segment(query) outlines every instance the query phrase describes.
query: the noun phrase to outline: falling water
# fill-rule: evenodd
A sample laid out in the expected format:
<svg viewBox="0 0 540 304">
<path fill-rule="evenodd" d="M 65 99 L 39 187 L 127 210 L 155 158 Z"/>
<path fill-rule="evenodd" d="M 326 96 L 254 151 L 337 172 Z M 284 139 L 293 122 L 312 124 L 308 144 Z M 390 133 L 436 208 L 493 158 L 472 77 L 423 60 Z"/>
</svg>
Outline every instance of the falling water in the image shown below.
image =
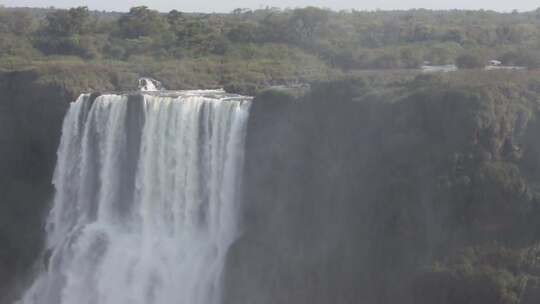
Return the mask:
<svg viewBox="0 0 540 304">
<path fill-rule="evenodd" d="M 138 87 L 140 91 L 148 92 L 159 91 L 164 90 L 163 85 L 158 81 L 154 79 L 146 77 L 145 77 L 138 79 Z"/>
<path fill-rule="evenodd" d="M 47 261 L 45 267 L 20 302 L 24 304 L 211 304 L 220 303 L 222 273 L 226 252 L 238 234 L 238 203 L 237 196 L 243 157 L 245 129 L 250 103 L 250 98 L 214 91 L 188 91 L 171 94 L 101 95 L 94 100 L 88 95 L 83 95 L 71 105 L 64 122 L 54 181 L 56 196 L 47 224 Z"/>
</svg>

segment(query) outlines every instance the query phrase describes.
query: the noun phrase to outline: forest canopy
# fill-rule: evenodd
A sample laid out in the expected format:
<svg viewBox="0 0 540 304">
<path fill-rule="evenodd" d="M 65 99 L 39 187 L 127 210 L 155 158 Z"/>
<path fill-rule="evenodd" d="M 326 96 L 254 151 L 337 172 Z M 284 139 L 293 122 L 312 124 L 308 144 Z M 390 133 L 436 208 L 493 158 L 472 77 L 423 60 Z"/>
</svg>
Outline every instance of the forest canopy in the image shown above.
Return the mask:
<svg viewBox="0 0 540 304">
<path fill-rule="evenodd" d="M 534 68 L 540 66 L 540 11 L 503 13 L 491 11 L 434 11 L 425 9 L 402 11 L 334 11 L 312 7 L 289 9 L 268 8 L 255 10 L 237 9 L 227 14 L 186 13 L 174 10 L 164 14 L 145 6 L 138 6 L 125 13 L 93 12 L 86 7 L 60 9 L 0 8 L 0 69 L 9 70 L 45 62 L 80 62 L 101 63 L 134 73 L 172 79 L 177 74 L 192 74 L 190 79 L 171 80 L 173 84 L 187 83 L 193 86 L 243 85 L 248 83 L 256 86 L 313 81 L 332 78 L 360 70 L 417 69 L 426 64 L 433 65 L 455 64 L 463 68 L 482 68 L 494 59 L 505 65 L 516 65 Z"/>
</svg>

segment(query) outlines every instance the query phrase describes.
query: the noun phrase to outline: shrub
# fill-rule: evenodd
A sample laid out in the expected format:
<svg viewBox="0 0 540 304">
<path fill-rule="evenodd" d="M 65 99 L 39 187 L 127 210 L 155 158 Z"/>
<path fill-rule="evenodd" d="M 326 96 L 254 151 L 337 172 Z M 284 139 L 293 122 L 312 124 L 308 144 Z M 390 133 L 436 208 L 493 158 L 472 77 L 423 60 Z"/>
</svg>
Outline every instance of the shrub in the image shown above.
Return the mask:
<svg viewBox="0 0 540 304">
<path fill-rule="evenodd" d="M 475 69 L 484 68 L 486 64 L 486 61 L 481 55 L 472 53 L 468 53 L 466 54 L 460 55 L 460 56 L 456 58 L 456 64 L 459 68 L 466 69 Z"/>
</svg>

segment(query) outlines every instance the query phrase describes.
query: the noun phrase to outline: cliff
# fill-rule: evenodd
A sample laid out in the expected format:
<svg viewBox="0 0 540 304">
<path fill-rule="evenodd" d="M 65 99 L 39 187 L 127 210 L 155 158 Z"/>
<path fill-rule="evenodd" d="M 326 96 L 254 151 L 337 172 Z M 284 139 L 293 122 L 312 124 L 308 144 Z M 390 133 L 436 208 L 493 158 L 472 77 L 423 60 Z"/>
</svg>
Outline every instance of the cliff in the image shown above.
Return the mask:
<svg viewBox="0 0 540 304">
<path fill-rule="evenodd" d="M 540 143 L 536 140 L 540 130 L 540 77 L 534 73 L 494 72 L 468 72 L 410 78 L 370 76 L 339 81 L 313 84 L 311 90 L 269 90 L 259 93 L 253 103 L 248 127 L 243 193 L 244 236 L 232 246 L 227 260 L 225 297 L 227 303 L 460 303 L 537 303 L 540 294 L 539 235 Z M 51 179 L 62 119 L 69 103 L 82 91 L 128 90 L 133 77 L 102 66 L 73 65 L 63 66 L 44 65 L 29 70 L 0 73 L 2 93 L 0 97 L 0 192 L 0 295 L 0 303 L 6 302 L 22 286 L 40 252 L 45 216 L 52 193 Z"/>
<path fill-rule="evenodd" d="M 82 65 L 44 65 L 26 70 L 0 73 L 0 156 L 0 252 L 0 303 L 8 302 L 15 292 L 24 286 L 26 277 L 29 273 L 41 250 L 46 213 L 53 193 L 51 181 L 56 159 L 56 151 L 61 133 L 62 120 L 69 104 L 83 91 L 96 90 L 112 90 L 121 87 L 121 77 L 105 67 Z"/>
<path fill-rule="evenodd" d="M 444 76 L 420 76 L 411 81 L 381 85 L 361 79 L 315 85 L 312 92 L 297 98 L 282 92 L 270 91 L 257 96 L 253 106 L 248 129 L 244 186 L 246 235 L 232 247 L 228 263 L 226 297 L 228 303 L 531 303 L 538 301 L 538 232 L 540 164 L 538 143 L 540 92 L 531 74 L 525 79 L 509 74 L 457 74 Z"/>
</svg>

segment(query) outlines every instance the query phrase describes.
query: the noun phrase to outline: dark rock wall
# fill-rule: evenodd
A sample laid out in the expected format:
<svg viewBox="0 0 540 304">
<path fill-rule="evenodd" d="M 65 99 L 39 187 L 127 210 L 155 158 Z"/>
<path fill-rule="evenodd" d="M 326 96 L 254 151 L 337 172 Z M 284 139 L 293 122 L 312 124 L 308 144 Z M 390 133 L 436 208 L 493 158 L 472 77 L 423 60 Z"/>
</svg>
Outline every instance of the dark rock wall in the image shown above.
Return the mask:
<svg viewBox="0 0 540 304">
<path fill-rule="evenodd" d="M 64 67 L 46 66 L 24 71 L 0 73 L 0 139 L 0 303 L 10 303 L 15 294 L 26 284 L 33 265 L 40 255 L 44 234 L 44 222 L 49 204 L 52 199 L 53 191 L 51 181 L 56 159 L 56 152 L 59 142 L 63 117 L 69 105 L 82 92 L 94 89 L 109 90 L 116 88 L 113 77 L 104 69 L 86 69 L 81 66 Z"/>
<path fill-rule="evenodd" d="M 376 96 L 362 93 L 363 86 L 337 82 L 316 86 L 311 93 L 299 99 L 278 91 L 262 93 L 254 102 L 249 120 L 244 183 L 245 224 L 244 235 L 231 249 L 227 265 L 225 297 L 227 303 L 514 303 L 522 292 L 519 281 L 522 276 L 537 276 L 535 265 L 511 267 L 490 256 L 505 255 L 499 247 L 491 251 L 484 249 L 495 244 L 516 255 L 532 248 L 538 238 L 538 195 L 534 189 L 538 178 L 538 142 L 535 138 L 540 130 L 537 120 L 538 94 L 522 89 L 428 85 L 406 90 L 392 100 L 382 101 Z M 507 281 L 476 297 L 456 296 L 452 293 L 467 294 L 498 280 L 498 272 L 509 272 Z M 451 262 L 452 257 L 469 248 L 479 248 L 469 256 L 470 272 L 458 272 L 462 264 Z M 436 275 L 453 277 L 437 285 L 437 280 L 424 278 Z M 495 272 L 483 272 L 489 265 Z"/>
<path fill-rule="evenodd" d="M 456 85 L 418 81 L 377 91 L 365 84 L 344 81 L 316 85 L 311 91 L 299 96 L 278 91 L 265 91 L 254 100 L 248 128 L 244 185 L 244 235 L 231 247 L 226 266 L 225 303 L 311 303 L 398 303 L 485 304 L 537 303 L 540 292 L 539 204 L 540 200 L 540 122 L 538 118 L 540 91 L 526 85 Z M 23 287 L 41 248 L 43 236 L 43 223 L 52 193 L 50 182 L 54 166 L 62 119 L 70 101 L 83 91 L 123 89 L 121 77 L 104 68 L 76 67 L 50 67 L 0 74 L 0 213 L 0 303 L 7 303 Z"/>
</svg>

